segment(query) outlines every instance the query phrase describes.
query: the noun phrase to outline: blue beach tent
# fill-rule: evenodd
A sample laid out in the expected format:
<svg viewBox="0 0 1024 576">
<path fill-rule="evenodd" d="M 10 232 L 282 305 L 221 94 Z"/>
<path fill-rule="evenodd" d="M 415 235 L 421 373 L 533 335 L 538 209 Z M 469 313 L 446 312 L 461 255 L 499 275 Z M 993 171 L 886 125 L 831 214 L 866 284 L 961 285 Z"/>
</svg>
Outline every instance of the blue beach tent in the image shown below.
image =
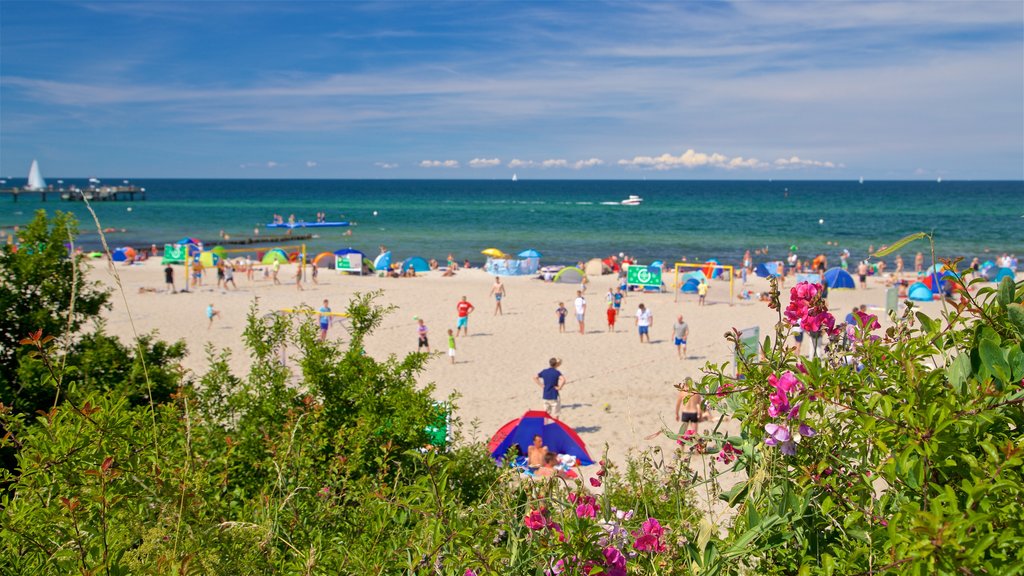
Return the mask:
<svg viewBox="0 0 1024 576">
<path fill-rule="evenodd" d="M 909 287 L 908 292 L 908 299 L 916 301 L 929 301 L 933 300 L 933 294 L 931 289 L 925 284 L 921 282 L 916 282 Z"/>
<path fill-rule="evenodd" d="M 501 460 L 513 445 L 517 445 L 525 452 L 532 443 L 535 435 L 540 435 L 545 446 L 552 452 L 559 454 L 569 454 L 575 456 L 580 466 L 587 466 L 593 463 L 584 443 L 572 428 L 543 411 L 528 411 L 521 417 L 507 423 L 498 430 L 488 444 L 488 450 L 494 460 Z"/>
<path fill-rule="evenodd" d="M 403 263 L 401 269 L 404 272 L 411 268 L 418 273 L 424 272 L 428 272 L 430 269 L 428 261 L 421 257 L 415 256 L 406 259 Z"/>
<path fill-rule="evenodd" d="M 776 277 L 780 275 L 779 264 L 778 262 L 768 262 L 759 264 L 755 267 L 754 271 L 757 276 L 763 278 Z"/>
<path fill-rule="evenodd" d="M 826 271 L 824 275 L 824 279 L 830 289 L 851 289 L 855 288 L 855 284 L 851 275 L 846 271 L 838 267 L 834 267 Z"/>
<path fill-rule="evenodd" d="M 682 293 L 693 294 L 697 293 L 700 282 L 707 279 L 704 273 L 698 270 L 699 271 L 690 272 L 682 276 L 680 280 L 681 282 L 681 287 L 680 289 Z"/>
<path fill-rule="evenodd" d="M 1015 273 L 1011 268 L 1003 267 L 1004 268 L 999 268 L 993 278 L 993 281 L 997 283 L 1000 282 L 1004 278 L 1009 278 L 1014 281 L 1015 277 Z"/>
</svg>

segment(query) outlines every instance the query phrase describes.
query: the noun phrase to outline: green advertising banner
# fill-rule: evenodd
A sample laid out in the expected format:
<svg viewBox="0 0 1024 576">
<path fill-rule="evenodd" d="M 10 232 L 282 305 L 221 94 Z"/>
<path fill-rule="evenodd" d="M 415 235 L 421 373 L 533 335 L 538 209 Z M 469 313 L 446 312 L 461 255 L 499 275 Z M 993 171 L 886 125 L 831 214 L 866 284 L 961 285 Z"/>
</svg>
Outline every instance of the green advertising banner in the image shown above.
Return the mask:
<svg viewBox="0 0 1024 576">
<path fill-rule="evenodd" d="M 662 276 L 661 269 L 657 267 L 631 266 L 627 268 L 627 284 L 656 287 L 662 286 Z"/>
<path fill-rule="evenodd" d="M 336 270 L 349 271 L 354 269 L 347 254 L 342 256 L 336 256 Z"/>
<path fill-rule="evenodd" d="M 759 327 L 752 327 L 740 330 L 739 335 L 739 353 L 746 357 L 754 356 L 756 361 L 759 354 L 761 344 Z M 738 375 L 741 371 L 743 364 L 737 354 L 734 358 L 734 363 Z"/>
<path fill-rule="evenodd" d="M 177 244 L 165 244 L 164 251 L 164 255 L 161 263 L 165 264 L 170 263 L 184 263 L 185 259 L 185 246 Z"/>
</svg>

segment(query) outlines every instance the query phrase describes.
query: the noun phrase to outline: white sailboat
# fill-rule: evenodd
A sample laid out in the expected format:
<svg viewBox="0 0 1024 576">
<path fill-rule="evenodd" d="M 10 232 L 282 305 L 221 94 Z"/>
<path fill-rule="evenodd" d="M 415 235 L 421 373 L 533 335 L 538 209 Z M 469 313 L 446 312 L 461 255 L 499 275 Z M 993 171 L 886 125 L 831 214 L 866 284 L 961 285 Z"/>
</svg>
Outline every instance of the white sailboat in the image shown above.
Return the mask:
<svg viewBox="0 0 1024 576">
<path fill-rule="evenodd" d="M 859 178 L 859 183 L 862 184 L 864 183 L 864 178 L 862 177 Z"/>
<path fill-rule="evenodd" d="M 517 182 L 518 180 L 517 173 L 514 173 L 512 179 L 513 182 Z"/>
<path fill-rule="evenodd" d="M 39 168 L 37 160 L 33 159 L 29 173 L 26 189 L 32 191 L 46 190 L 46 182 L 42 177 Z"/>
</svg>

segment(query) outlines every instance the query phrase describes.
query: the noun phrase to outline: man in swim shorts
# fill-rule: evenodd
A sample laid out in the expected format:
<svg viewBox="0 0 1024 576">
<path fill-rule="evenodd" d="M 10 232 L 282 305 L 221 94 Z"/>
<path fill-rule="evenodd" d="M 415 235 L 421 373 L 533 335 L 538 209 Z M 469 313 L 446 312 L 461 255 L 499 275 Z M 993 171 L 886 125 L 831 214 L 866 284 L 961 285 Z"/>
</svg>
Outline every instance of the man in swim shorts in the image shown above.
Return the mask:
<svg viewBox="0 0 1024 576">
<path fill-rule="evenodd" d="M 672 328 L 673 329 L 674 343 L 677 348 L 677 354 L 679 359 L 683 359 L 686 354 L 687 341 L 688 337 L 688 324 L 685 322 L 682 314 L 679 314 Z"/>
<path fill-rule="evenodd" d="M 455 334 L 457 337 L 460 331 L 463 331 L 463 335 L 468 336 L 468 315 L 476 309 L 472 304 L 467 301 L 466 296 L 462 296 L 462 299 L 457 304 L 457 324 Z"/>
<path fill-rule="evenodd" d="M 649 330 L 653 323 L 653 316 L 650 310 L 646 308 L 642 302 L 637 310 L 635 322 L 638 329 L 640 341 L 642 343 L 646 337 L 648 343 L 650 343 Z"/>
<path fill-rule="evenodd" d="M 505 287 L 501 282 L 499 277 L 495 277 L 495 283 L 492 287 L 490 294 L 494 296 L 496 303 L 494 315 L 503 315 L 502 306 L 501 302 L 506 293 Z"/>
<path fill-rule="evenodd" d="M 574 301 L 575 312 L 579 327 L 579 332 L 581 335 L 585 333 L 585 323 L 586 301 L 581 290 L 577 290 L 577 296 Z"/>
<path fill-rule="evenodd" d="M 703 407 L 702 397 L 694 390 L 694 383 L 691 377 L 687 377 L 683 384 L 679 386 L 680 390 L 675 407 L 676 420 L 683 423 L 686 423 L 688 432 L 697 433 L 699 422 L 705 418 Z"/>
</svg>

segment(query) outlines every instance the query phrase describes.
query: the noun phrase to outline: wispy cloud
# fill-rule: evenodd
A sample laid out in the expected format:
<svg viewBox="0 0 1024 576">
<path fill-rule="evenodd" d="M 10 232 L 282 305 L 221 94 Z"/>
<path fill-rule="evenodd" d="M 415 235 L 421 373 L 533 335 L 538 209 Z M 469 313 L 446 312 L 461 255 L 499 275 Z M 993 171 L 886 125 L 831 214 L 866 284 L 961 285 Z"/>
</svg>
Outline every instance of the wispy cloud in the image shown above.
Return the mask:
<svg viewBox="0 0 1024 576">
<path fill-rule="evenodd" d="M 474 168 L 488 168 L 498 166 L 501 164 L 501 160 L 498 158 L 487 159 L 483 158 L 474 158 L 468 162 L 469 167 Z"/>
<path fill-rule="evenodd" d="M 716 152 L 709 154 L 689 149 L 677 156 L 666 153 L 656 157 L 648 156 L 636 156 L 631 159 L 620 159 L 617 164 L 626 167 L 659 170 L 667 170 L 684 168 L 689 169 L 704 167 L 712 167 L 728 169 L 745 168 L 764 168 L 769 165 L 754 158 L 730 157 Z"/>
<path fill-rule="evenodd" d="M 461 164 L 456 160 L 422 160 L 419 164 L 420 167 L 425 168 L 458 168 Z"/>
<path fill-rule="evenodd" d="M 383 162 L 374 162 L 374 166 L 384 169 L 391 170 L 399 167 L 399 164 L 395 163 Z"/>
<path fill-rule="evenodd" d="M 305 161 L 305 166 L 308 168 L 313 168 L 319 166 L 318 162 L 310 160 Z"/>
<path fill-rule="evenodd" d="M 789 158 L 781 158 L 777 159 L 773 162 L 774 166 L 781 168 L 804 168 L 808 167 L 831 168 L 836 168 L 838 165 L 830 161 L 823 161 L 807 159 L 802 159 L 797 156 L 792 156 Z M 840 163 L 838 166 L 842 166 Z"/>
</svg>

